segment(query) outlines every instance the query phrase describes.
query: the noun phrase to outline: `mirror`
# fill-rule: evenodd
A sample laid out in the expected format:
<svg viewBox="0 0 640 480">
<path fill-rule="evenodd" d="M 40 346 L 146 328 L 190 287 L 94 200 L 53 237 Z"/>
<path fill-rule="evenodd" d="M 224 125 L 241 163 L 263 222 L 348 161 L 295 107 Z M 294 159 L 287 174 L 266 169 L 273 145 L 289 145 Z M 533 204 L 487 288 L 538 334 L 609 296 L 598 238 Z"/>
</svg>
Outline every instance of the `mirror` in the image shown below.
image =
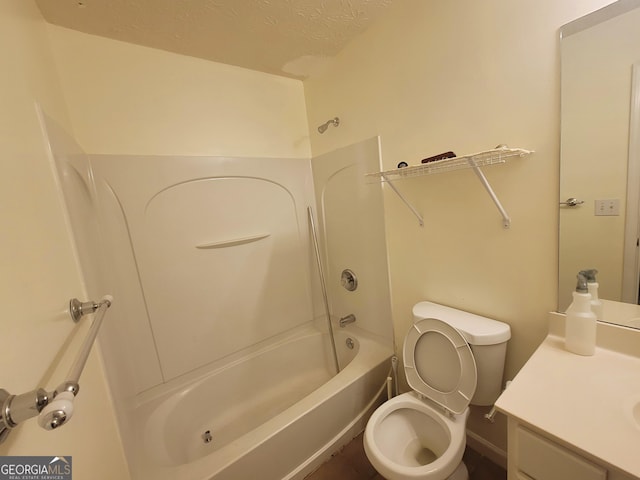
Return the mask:
<svg viewBox="0 0 640 480">
<path fill-rule="evenodd" d="M 640 0 L 620 0 L 615 3 L 566 25 L 561 30 L 561 140 L 558 311 L 564 312 L 573 299 L 571 293 L 576 287 L 576 274 L 581 270 L 593 268 L 598 269 L 599 297 L 605 301 L 604 321 L 640 328 L 640 309 L 638 299 L 640 271 L 638 258 L 640 225 Z"/>
</svg>

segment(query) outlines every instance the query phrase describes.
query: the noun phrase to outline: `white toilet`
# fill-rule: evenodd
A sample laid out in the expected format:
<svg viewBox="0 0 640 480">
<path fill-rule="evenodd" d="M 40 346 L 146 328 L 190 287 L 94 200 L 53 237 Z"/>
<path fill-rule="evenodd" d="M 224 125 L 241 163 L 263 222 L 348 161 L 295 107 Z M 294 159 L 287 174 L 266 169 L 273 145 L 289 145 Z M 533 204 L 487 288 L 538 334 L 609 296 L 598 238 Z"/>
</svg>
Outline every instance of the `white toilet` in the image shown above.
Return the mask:
<svg viewBox="0 0 640 480">
<path fill-rule="evenodd" d="M 510 327 L 505 323 L 429 302 L 420 302 L 413 307 L 414 323 L 405 338 L 403 349 L 404 367 L 408 383 L 413 391 L 393 398 L 379 407 L 368 421 L 364 436 L 365 453 L 376 470 L 388 480 L 468 480 L 468 472 L 462 460 L 466 442 L 466 422 L 469 412 L 468 405 L 492 405 L 500 394 L 507 342 L 510 337 Z"/>
</svg>

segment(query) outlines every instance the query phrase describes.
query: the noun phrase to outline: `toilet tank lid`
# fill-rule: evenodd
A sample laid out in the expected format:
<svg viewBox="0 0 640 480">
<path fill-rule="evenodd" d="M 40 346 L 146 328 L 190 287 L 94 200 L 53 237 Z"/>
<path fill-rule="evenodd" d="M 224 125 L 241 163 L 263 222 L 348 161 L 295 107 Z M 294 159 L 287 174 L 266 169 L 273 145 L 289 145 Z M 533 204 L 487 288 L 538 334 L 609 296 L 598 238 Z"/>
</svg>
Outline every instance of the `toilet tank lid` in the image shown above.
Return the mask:
<svg viewBox="0 0 640 480">
<path fill-rule="evenodd" d="M 471 345 L 491 345 L 505 342 L 510 339 L 510 329 L 509 325 L 503 322 L 430 302 L 424 301 L 416 304 L 413 308 L 414 321 L 425 318 L 435 318 L 443 321 L 449 324 L 461 332 L 466 341 Z"/>
</svg>

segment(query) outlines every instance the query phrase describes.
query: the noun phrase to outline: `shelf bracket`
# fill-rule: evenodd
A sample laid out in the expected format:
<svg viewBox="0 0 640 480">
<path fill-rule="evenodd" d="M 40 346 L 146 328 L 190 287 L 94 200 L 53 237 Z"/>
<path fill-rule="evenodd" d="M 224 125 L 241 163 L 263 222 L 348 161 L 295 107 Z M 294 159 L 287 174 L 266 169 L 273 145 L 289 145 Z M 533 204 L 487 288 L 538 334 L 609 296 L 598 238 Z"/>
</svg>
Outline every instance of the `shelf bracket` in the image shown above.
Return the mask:
<svg viewBox="0 0 640 480">
<path fill-rule="evenodd" d="M 504 228 L 509 228 L 511 224 L 511 220 L 509 216 L 499 200 L 484 174 L 475 161 L 473 157 L 468 158 L 468 162 L 471 167 L 490 196 L 500 213 L 503 219 L 503 224 Z"/>
<path fill-rule="evenodd" d="M 415 216 L 418 220 L 420 226 L 424 228 L 424 222 L 423 218 L 417 211 L 395 186 L 389 178 L 382 172 L 381 176 L 387 184 L 394 192 L 400 199 L 410 210 Z"/>
</svg>

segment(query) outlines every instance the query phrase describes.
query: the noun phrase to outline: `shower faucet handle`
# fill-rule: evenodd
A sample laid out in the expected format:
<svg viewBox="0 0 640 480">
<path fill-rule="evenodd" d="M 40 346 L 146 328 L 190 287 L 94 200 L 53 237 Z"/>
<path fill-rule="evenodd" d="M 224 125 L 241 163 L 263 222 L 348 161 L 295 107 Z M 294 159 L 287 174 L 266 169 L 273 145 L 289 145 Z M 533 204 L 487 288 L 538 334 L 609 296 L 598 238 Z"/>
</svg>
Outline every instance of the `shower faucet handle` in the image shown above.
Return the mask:
<svg viewBox="0 0 640 480">
<path fill-rule="evenodd" d="M 341 283 L 342 287 L 349 291 L 355 291 L 358 286 L 358 280 L 354 272 L 349 269 L 344 269 L 341 274 Z"/>
<path fill-rule="evenodd" d="M 340 327 L 344 327 L 347 325 L 356 321 L 356 318 L 354 314 L 350 314 L 346 316 L 339 319 L 339 325 Z"/>
</svg>

